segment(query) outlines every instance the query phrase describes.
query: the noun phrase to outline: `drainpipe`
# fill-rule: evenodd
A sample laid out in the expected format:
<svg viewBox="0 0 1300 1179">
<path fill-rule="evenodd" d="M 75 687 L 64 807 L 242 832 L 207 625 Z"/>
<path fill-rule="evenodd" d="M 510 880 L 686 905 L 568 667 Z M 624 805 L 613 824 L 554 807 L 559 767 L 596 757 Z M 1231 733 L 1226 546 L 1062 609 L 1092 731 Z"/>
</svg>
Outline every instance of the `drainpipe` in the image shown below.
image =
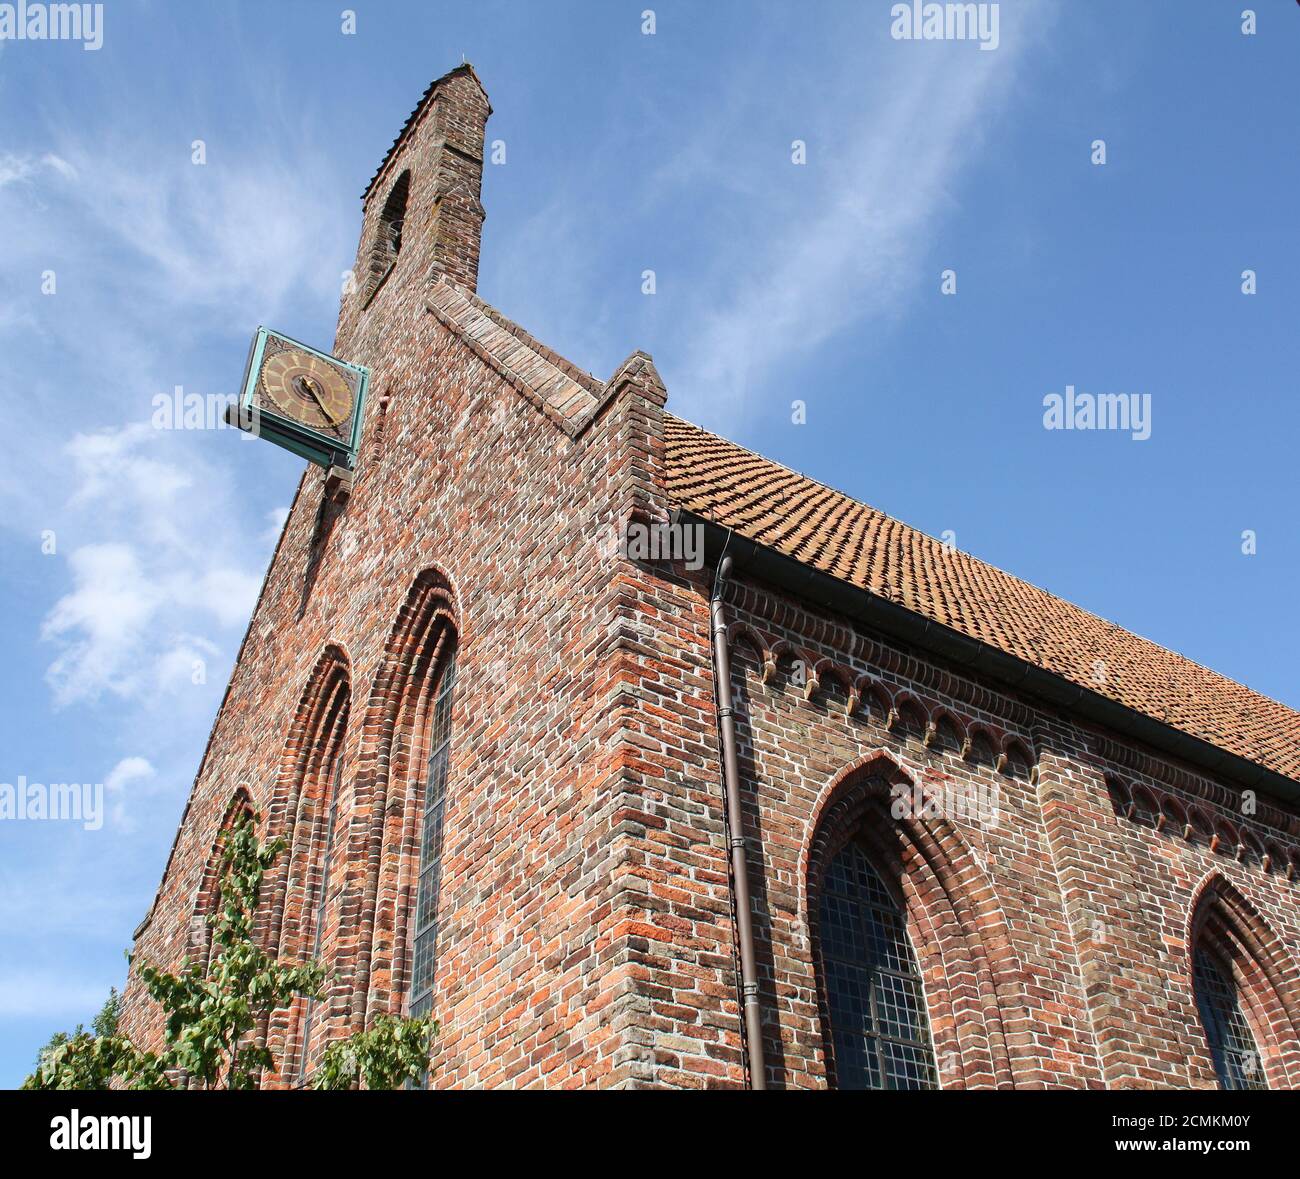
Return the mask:
<svg viewBox="0 0 1300 1179">
<path fill-rule="evenodd" d="M 732 567 L 732 558 L 724 552 L 717 569 L 710 603 L 717 717 L 723 756 L 723 772 L 737 931 L 741 964 L 742 1007 L 751 1089 L 764 1091 L 766 1084 L 760 1006 L 754 945 L 744 822 L 741 803 L 726 617 L 723 595 Z"/>
</svg>

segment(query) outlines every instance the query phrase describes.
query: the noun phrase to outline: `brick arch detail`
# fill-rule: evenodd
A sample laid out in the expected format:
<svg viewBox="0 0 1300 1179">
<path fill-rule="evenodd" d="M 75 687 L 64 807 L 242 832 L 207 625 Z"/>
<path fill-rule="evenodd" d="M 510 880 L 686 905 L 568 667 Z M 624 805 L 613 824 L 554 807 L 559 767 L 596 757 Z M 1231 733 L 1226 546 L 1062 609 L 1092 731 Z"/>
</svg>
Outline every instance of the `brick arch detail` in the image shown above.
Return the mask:
<svg viewBox="0 0 1300 1179">
<path fill-rule="evenodd" d="M 232 794 L 215 835 L 191 912 L 190 950 L 199 952 L 205 966 L 211 953 L 210 918 L 219 902 L 226 841 L 230 832 L 242 818 L 248 817 L 257 822 L 251 794 L 246 786 L 240 785 Z"/>
<path fill-rule="evenodd" d="M 776 673 L 776 666 L 773 655 L 759 632 L 744 621 L 737 620 L 730 623 L 727 630 L 727 642 L 732 651 L 739 654 L 742 644 L 747 645 L 756 658 L 763 682 L 768 682 Z"/>
<path fill-rule="evenodd" d="M 281 955 L 296 948 L 286 940 L 286 922 L 291 890 L 302 887 L 308 865 L 300 862 L 309 856 L 313 840 L 312 823 L 319 799 L 327 786 L 333 759 L 338 755 L 350 705 L 351 687 L 351 662 L 341 646 L 330 643 L 321 651 L 307 680 L 296 707 L 265 818 L 266 837 L 285 839 L 286 853 L 278 860 L 268 892 L 273 899 L 265 931 L 270 945 Z"/>
<path fill-rule="evenodd" d="M 824 787 L 814 808 L 800 862 L 802 919 L 807 927 L 829 1074 L 828 1008 L 817 956 L 816 897 L 829 860 L 852 838 L 861 839 L 881 875 L 901 893 L 908 926 L 922 974 L 941 1081 L 945 1087 L 1014 1087 L 1033 1062 L 1019 1061 L 1009 1042 L 1007 1033 L 1028 1025 L 1014 982 L 1020 971 L 993 888 L 967 843 L 947 819 L 893 819 L 890 814 L 890 787 L 899 782 L 912 789 L 913 779 L 882 749 L 853 761 Z"/>
<path fill-rule="evenodd" d="M 459 615 L 454 587 L 441 569 L 427 568 L 415 578 L 394 623 L 366 707 L 354 792 L 357 813 L 368 818 L 351 834 L 350 859 L 367 866 L 357 907 L 354 974 L 350 999 L 350 1023 L 355 1027 L 365 1026 L 372 1006 L 376 1013 L 398 1012 L 405 992 L 407 916 L 413 909 L 418 868 L 420 808 L 423 802 L 419 772 L 426 749 L 428 709 L 444 661 L 459 639 Z"/>
<path fill-rule="evenodd" d="M 330 643 L 320 653 L 302 691 L 286 741 L 265 822 L 267 839 L 284 839 L 285 849 L 268 875 L 265 891 L 271 902 L 257 929 L 264 944 L 284 962 L 299 962 L 310 956 L 311 924 L 316 907 L 313 889 L 320 886 L 316 871 L 326 840 L 327 795 L 335 762 L 341 755 L 351 704 L 351 662 L 343 647 Z M 289 1008 L 275 1012 L 265 1030 L 266 1039 L 282 1070 L 299 1058 L 298 1035 L 307 1004 L 297 999 Z M 284 1075 L 267 1079 L 270 1086 L 284 1082 Z"/>
<path fill-rule="evenodd" d="M 1219 870 L 1211 870 L 1197 885 L 1189 904 L 1185 933 L 1185 978 L 1189 993 L 1194 995 L 1192 971 L 1195 948 L 1205 944 L 1231 965 L 1240 983 L 1243 1010 L 1263 1060 L 1265 1079 L 1270 1089 L 1300 1089 L 1300 968 L 1257 908 Z M 1202 1047 L 1192 1062 L 1194 1081 L 1212 1082 L 1215 1076 L 1207 1045 Z"/>
</svg>

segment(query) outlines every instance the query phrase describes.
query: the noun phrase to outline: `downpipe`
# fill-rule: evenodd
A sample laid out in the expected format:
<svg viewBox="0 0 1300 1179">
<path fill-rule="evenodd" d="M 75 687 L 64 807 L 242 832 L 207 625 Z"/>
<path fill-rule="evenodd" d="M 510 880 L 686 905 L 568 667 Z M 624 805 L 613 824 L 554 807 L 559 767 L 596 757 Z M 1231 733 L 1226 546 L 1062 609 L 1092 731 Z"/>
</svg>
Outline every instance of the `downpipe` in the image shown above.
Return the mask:
<svg viewBox="0 0 1300 1179">
<path fill-rule="evenodd" d="M 723 600 L 726 583 L 732 571 L 732 557 L 724 553 L 717 567 L 710 604 L 717 719 L 723 758 L 722 764 L 736 924 L 741 968 L 741 993 L 745 1044 L 751 1090 L 766 1090 L 766 1079 L 761 1014 L 752 921 L 747 854 L 741 799 L 726 614 Z"/>
</svg>

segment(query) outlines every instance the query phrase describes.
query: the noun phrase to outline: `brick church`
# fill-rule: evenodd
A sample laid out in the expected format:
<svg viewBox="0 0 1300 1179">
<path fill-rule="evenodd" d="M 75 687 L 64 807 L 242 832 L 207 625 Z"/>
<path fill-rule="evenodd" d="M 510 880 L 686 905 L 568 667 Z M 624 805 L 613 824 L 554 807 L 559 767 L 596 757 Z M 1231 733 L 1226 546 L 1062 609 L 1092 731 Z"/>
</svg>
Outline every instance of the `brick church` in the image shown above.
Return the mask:
<svg viewBox="0 0 1300 1179">
<path fill-rule="evenodd" d="M 245 811 L 288 845 L 267 884 L 261 934 L 288 961 L 318 956 L 332 971 L 325 999 L 280 1012 L 266 1031 L 279 1068 L 267 1087 L 303 1086 L 327 1043 L 384 1013 L 433 1012 L 441 1023 L 429 1080 L 434 1087 L 1073 1088 L 1298 1088 L 1300 1076 L 1300 714 L 673 415 L 651 357 L 635 351 L 605 380 L 580 369 L 477 297 L 487 94 L 469 65 L 431 84 L 366 187 L 354 290 L 344 295 L 332 354 L 371 369 L 371 389 L 348 493 L 309 465 L 280 538 L 152 907 L 136 932 L 136 953 L 163 966 L 201 954 L 224 829 Z M 158 1011 L 132 978 L 122 1027 L 145 1044 L 161 1037 Z"/>
</svg>

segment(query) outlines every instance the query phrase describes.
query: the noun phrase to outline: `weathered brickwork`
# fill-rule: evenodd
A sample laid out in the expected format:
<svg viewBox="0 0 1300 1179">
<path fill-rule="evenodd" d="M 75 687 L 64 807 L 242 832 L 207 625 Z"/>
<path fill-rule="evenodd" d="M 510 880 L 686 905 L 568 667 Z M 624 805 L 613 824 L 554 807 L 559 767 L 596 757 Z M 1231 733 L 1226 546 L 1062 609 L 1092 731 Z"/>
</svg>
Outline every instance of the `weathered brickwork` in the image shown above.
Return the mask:
<svg viewBox="0 0 1300 1179">
<path fill-rule="evenodd" d="M 430 704 L 452 649 L 457 667 L 444 824 L 434 1011 L 442 1023 L 431 1074 L 435 1086 L 735 1087 L 747 1083 L 707 608 L 713 571 L 630 561 L 617 548 L 628 522 L 666 520 L 664 390 L 649 358 L 635 352 L 608 382 L 581 372 L 476 299 L 486 94 L 465 66 L 433 85 L 367 191 L 354 290 L 343 298 L 334 353 L 372 368 L 372 393 L 351 497 L 330 503 L 315 467 L 302 478 L 136 952 L 166 965 L 201 952 L 223 829 L 246 807 L 289 846 L 268 886 L 260 934 L 285 957 L 320 956 L 333 973 L 325 1002 L 280 1013 L 264 1031 L 281 1067 L 268 1086 L 301 1085 L 326 1041 L 408 1002 Z M 743 576 L 726 591 L 769 1080 L 776 1087 L 823 1087 L 834 1080 L 816 949 L 817 885 L 831 855 L 855 836 L 902 897 L 923 980 L 943 1087 L 1213 1087 L 1215 1079 L 1190 985 L 1192 941 L 1208 937 L 1245 979 L 1245 1004 L 1271 1088 L 1300 1085 L 1300 815 L 1265 798 L 1243 815 L 1241 792 Z M 125 1027 L 148 1043 L 161 1036 L 156 1010 L 133 979 L 127 991 Z M 398 250 L 391 236 L 394 184 L 407 190 Z M 898 815 L 900 789 L 923 806 Z"/>
<path fill-rule="evenodd" d="M 761 852 L 752 873 L 769 1032 L 767 1056 L 772 1084 L 803 1086 L 826 1084 L 826 1054 L 814 952 L 818 864 L 849 834 L 861 834 L 906 899 L 910 934 L 921 964 L 943 1086 L 1214 1087 L 1215 1078 L 1191 993 L 1191 941 L 1200 923 L 1228 923 L 1221 940 L 1246 970 L 1268 973 L 1254 990 L 1262 1009 L 1248 1013 L 1272 1088 L 1298 1084 L 1296 1018 L 1300 826 L 1295 815 L 1259 799 L 1257 813 L 1245 817 L 1236 792 L 881 641 L 770 590 L 745 585 L 732 593 L 735 681 L 750 836 Z M 934 812 L 896 818 L 888 784 L 920 785 Z M 698 630 L 689 646 L 698 676 L 709 672 L 704 606 L 708 586 L 698 583 L 693 598 Z M 682 1058 L 700 1050 L 682 1022 L 670 1030 Z M 703 961 L 730 951 L 722 942 L 698 948 Z M 716 790 L 706 796 L 720 822 Z M 1160 798 L 1132 805 L 1147 790 Z M 996 797 L 992 819 L 981 807 Z"/>
</svg>

